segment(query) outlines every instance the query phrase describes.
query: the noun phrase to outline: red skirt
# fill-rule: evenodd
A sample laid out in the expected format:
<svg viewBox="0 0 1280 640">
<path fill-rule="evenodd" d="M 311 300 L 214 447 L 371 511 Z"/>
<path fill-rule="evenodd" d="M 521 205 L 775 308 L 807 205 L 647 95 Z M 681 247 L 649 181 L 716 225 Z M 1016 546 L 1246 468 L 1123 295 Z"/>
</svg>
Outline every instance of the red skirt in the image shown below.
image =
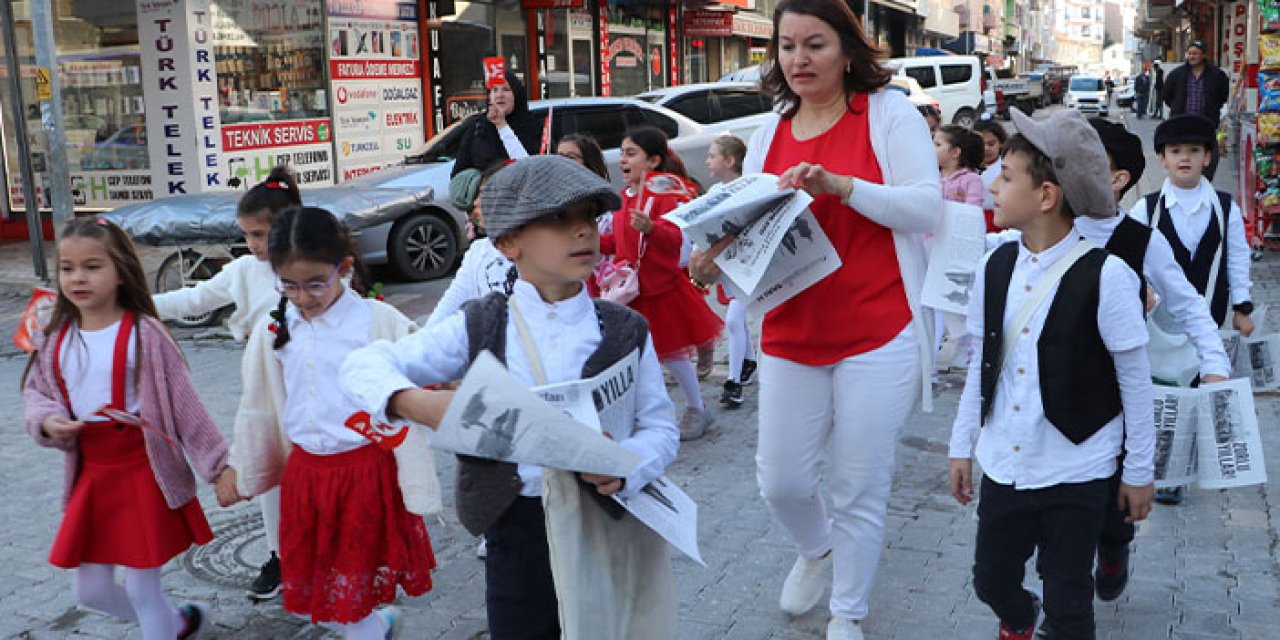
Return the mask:
<svg viewBox="0 0 1280 640">
<path fill-rule="evenodd" d="M 717 339 L 723 327 L 723 322 L 709 306 L 705 297 L 689 281 L 681 279 L 671 288 L 658 295 L 640 295 L 630 303 L 630 307 L 644 316 L 648 322 L 656 353 L 660 361 L 691 354 L 699 347 L 712 343 Z"/>
<path fill-rule="evenodd" d="M 296 446 L 288 459 L 281 484 L 280 549 L 284 607 L 289 612 L 309 617 L 314 622 L 354 623 L 368 616 L 377 605 L 394 602 L 398 585 L 410 596 L 424 595 L 432 586 L 430 572 L 436 565 L 424 520 L 405 509 L 393 454 L 370 444 L 350 452 L 334 455 L 314 455 Z"/>
<path fill-rule="evenodd" d="M 135 427 L 91 424 L 82 431 L 78 444 L 82 458 L 82 466 L 74 485 L 49 557 L 49 563 L 62 568 L 74 568 L 84 564 L 119 565 L 132 568 L 158 568 L 194 544 L 203 545 L 213 540 L 213 535 L 198 500 L 193 499 L 178 509 L 171 509 L 166 502 L 147 457 L 142 432 Z"/>
</svg>

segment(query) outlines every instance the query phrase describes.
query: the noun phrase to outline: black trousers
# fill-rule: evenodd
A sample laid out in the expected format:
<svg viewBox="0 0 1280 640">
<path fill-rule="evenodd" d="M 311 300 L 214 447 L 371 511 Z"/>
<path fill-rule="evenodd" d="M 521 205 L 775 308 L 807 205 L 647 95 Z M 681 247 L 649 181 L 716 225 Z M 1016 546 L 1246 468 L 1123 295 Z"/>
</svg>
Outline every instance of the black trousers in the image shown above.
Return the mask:
<svg viewBox="0 0 1280 640">
<path fill-rule="evenodd" d="M 978 511 L 979 521 L 975 554 L 974 585 L 976 596 L 991 608 L 1001 621 L 1013 628 L 1027 628 L 1036 621 L 1031 597 L 1022 586 L 1026 561 L 1038 550 L 1038 566 L 1044 582 L 1044 611 L 1057 639 L 1092 640 L 1096 637 L 1093 610 L 1094 588 L 1092 574 L 1093 561 L 1103 523 L 1111 479 L 1060 485 L 1034 490 L 1019 490 L 983 477 Z"/>
<path fill-rule="evenodd" d="M 1099 547 L 1112 549 L 1128 545 L 1135 538 L 1135 524 L 1124 521 L 1129 512 L 1119 510 L 1118 499 L 1118 492 L 1122 482 L 1122 462 L 1120 467 L 1109 482 L 1108 497 L 1103 525 L 1099 540 Z"/>
<path fill-rule="evenodd" d="M 558 607 L 550 564 L 543 507 L 539 498 L 520 497 L 486 533 L 487 555 L 485 559 L 486 583 L 486 606 L 490 638 L 494 640 L 559 640 L 561 633 L 558 617 Z"/>
</svg>

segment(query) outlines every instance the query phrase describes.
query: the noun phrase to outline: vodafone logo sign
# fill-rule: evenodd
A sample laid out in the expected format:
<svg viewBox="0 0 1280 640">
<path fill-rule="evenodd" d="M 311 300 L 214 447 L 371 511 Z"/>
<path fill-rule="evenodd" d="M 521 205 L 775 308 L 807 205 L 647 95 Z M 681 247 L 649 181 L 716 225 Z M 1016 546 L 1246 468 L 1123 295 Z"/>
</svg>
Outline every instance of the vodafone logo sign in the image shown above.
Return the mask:
<svg viewBox="0 0 1280 640">
<path fill-rule="evenodd" d="M 348 101 L 348 95 L 346 87 L 339 86 L 336 93 L 338 104 L 346 104 Z"/>
<path fill-rule="evenodd" d="M 335 97 L 338 104 L 341 105 L 367 103 L 376 103 L 380 101 L 380 94 L 377 87 L 350 87 L 343 85 L 339 85 L 335 91 Z"/>
</svg>

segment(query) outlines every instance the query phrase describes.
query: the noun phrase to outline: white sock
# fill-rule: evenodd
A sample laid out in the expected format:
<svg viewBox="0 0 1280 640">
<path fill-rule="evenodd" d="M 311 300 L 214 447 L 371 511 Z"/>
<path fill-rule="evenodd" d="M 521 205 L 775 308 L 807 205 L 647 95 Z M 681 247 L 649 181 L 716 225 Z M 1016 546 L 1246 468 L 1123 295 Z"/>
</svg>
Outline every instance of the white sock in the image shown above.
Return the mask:
<svg viewBox="0 0 1280 640">
<path fill-rule="evenodd" d="M 747 306 L 736 299 L 731 299 L 726 312 L 726 327 L 729 339 L 729 366 L 728 379 L 737 382 L 741 382 L 742 367 L 744 359 L 754 359 L 754 350 L 751 343 L 747 320 Z"/>
<path fill-rule="evenodd" d="M 124 587 L 115 581 L 114 565 L 90 564 L 86 563 L 74 570 L 74 588 L 77 599 L 82 605 L 117 617 L 132 622 L 137 622 L 137 615 Z"/>
<path fill-rule="evenodd" d="M 346 624 L 330 623 L 321 623 L 320 626 L 342 634 L 346 640 L 383 640 L 388 630 L 387 622 L 381 614 L 375 610 L 358 622 Z"/>
<path fill-rule="evenodd" d="M 678 357 L 663 363 L 674 377 L 685 396 L 687 407 L 700 411 L 706 410 L 701 394 L 695 366 L 687 357 Z"/>
<path fill-rule="evenodd" d="M 280 490 L 278 486 L 258 496 L 262 516 L 267 546 L 270 552 L 279 553 L 280 496 Z"/>
<path fill-rule="evenodd" d="M 129 600 L 137 614 L 138 622 L 145 640 L 175 638 L 182 630 L 184 623 L 183 617 L 166 596 L 161 585 L 161 569 L 140 569 L 124 568 L 125 587 Z"/>
</svg>

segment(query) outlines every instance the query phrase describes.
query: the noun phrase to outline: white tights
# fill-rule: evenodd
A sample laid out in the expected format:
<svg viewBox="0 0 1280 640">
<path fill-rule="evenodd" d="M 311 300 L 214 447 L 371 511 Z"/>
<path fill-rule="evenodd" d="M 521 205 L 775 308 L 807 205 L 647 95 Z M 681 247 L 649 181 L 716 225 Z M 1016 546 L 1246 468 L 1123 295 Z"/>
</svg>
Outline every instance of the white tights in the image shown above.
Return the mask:
<svg viewBox="0 0 1280 640">
<path fill-rule="evenodd" d="M 388 630 L 386 619 L 376 610 L 358 622 L 346 624 L 330 623 L 321 623 L 320 626 L 335 632 L 342 633 L 345 640 L 383 640 Z"/>
<path fill-rule="evenodd" d="M 737 382 L 741 382 L 742 366 L 745 359 L 755 359 L 756 355 L 749 333 L 747 317 L 747 308 L 745 304 L 736 299 L 731 299 L 727 307 L 725 322 L 729 340 L 729 364 L 728 379 Z"/>
<path fill-rule="evenodd" d="M 262 494 L 258 498 L 264 526 L 266 542 L 269 551 L 279 553 L 280 498 L 280 490 L 278 486 Z"/>
<path fill-rule="evenodd" d="M 167 640 L 177 637 L 183 626 L 182 616 L 165 595 L 161 585 L 161 570 L 123 568 L 124 584 L 115 581 L 115 565 L 84 564 L 74 571 L 76 599 L 83 605 L 139 624 L 144 640 L 161 639 Z"/>
<path fill-rule="evenodd" d="M 701 393 L 695 365 L 688 357 L 681 356 L 663 362 L 678 384 L 685 396 L 687 407 L 700 411 L 706 410 Z"/>
</svg>

